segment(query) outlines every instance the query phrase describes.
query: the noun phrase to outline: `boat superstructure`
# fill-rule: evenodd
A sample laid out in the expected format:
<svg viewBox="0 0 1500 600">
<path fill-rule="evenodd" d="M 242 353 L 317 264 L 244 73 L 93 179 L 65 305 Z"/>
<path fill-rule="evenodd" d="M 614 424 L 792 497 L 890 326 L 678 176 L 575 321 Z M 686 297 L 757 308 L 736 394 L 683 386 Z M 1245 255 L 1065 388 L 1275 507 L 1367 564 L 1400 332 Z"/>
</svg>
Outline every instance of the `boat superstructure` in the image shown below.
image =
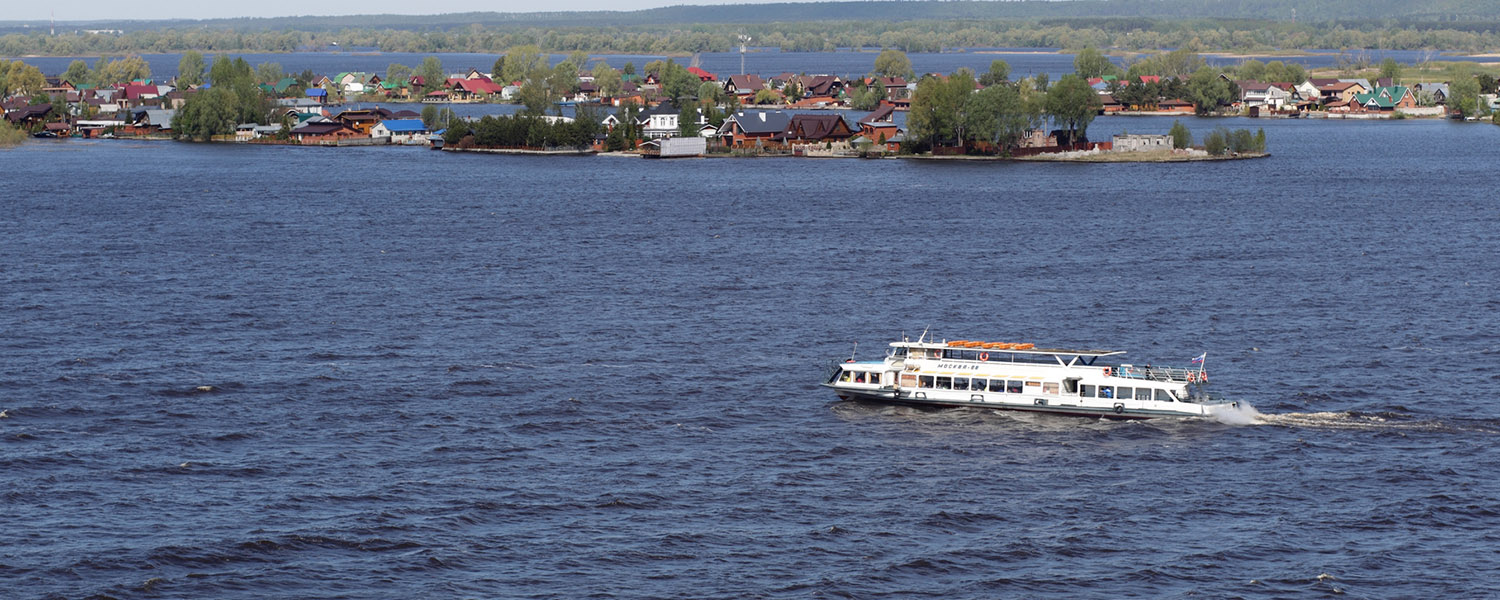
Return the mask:
<svg viewBox="0 0 1500 600">
<path fill-rule="evenodd" d="M 1210 416 L 1215 408 L 1234 404 L 1209 401 L 1205 389 L 1208 377 L 1202 366 L 1203 356 L 1195 359 L 1195 368 L 1127 364 L 1119 361 L 1124 351 L 1037 348 L 1033 344 L 971 341 L 906 341 L 893 342 L 881 361 L 847 362 L 835 366 L 823 385 L 834 389 L 841 399 L 949 406 L 969 406 L 1121 419 Z"/>
</svg>

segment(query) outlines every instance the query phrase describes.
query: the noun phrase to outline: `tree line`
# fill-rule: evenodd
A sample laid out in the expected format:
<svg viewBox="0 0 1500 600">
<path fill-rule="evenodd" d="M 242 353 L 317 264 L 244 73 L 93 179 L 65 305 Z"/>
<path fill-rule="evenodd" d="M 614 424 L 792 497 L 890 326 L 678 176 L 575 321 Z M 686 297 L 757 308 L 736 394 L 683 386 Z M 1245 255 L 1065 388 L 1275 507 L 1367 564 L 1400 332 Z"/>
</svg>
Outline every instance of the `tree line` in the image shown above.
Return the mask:
<svg viewBox="0 0 1500 600">
<path fill-rule="evenodd" d="M 738 48 L 742 36 L 752 37 L 753 45 L 791 51 L 895 48 L 910 52 L 937 52 L 947 48 L 990 47 L 1055 48 L 1109 47 L 1137 51 L 1194 46 L 1208 50 L 1249 51 L 1291 48 L 1323 48 L 1479 51 L 1500 47 L 1500 27 L 1453 23 L 1368 21 L 1362 22 L 1304 22 L 1214 19 L 1116 19 L 1020 19 L 849 21 L 839 20 L 788 21 L 773 23 L 700 23 L 687 27 L 676 25 L 526 27 L 467 25 L 445 29 L 346 28 L 335 31 L 309 31 L 293 28 L 271 31 L 189 28 L 135 29 L 119 35 L 70 32 L 52 36 L 42 31 L 0 35 L 0 56 L 18 56 L 32 54 L 60 56 L 198 51 L 287 52 L 330 46 L 371 47 L 387 52 L 435 53 L 440 52 L 496 53 L 515 46 L 534 45 L 547 52 L 633 53 L 644 54 L 727 52 Z"/>
</svg>

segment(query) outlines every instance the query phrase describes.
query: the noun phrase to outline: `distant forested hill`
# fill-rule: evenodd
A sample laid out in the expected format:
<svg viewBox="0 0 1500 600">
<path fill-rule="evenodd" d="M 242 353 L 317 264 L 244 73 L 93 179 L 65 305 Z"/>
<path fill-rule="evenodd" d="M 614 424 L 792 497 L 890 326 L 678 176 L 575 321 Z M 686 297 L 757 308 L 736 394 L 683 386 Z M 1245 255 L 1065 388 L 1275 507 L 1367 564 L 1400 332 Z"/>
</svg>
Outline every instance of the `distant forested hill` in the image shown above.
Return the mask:
<svg viewBox="0 0 1500 600">
<path fill-rule="evenodd" d="M 395 52 L 502 52 L 517 45 L 534 44 L 554 53 L 571 51 L 662 54 L 726 51 L 737 46 L 741 35 L 754 37 L 754 44 L 790 51 L 886 48 L 932 52 L 955 47 L 1105 47 L 1145 51 L 1188 46 L 1206 50 L 1243 51 L 1313 48 L 1491 51 L 1500 49 L 1500 2 L 1493 0 L 1182 0 L 923 1 L 833 2 L 713 6 L 681 6 L 622 12 L 461 13 L 421 16 L 375 15 L 158 21 L 65 21 L 57 24 L 59 35 L 49 35 L 46 25 L 0 22 L 0 56 L 110 54 L 196 50 L 210 52 L 284 52 L 332 46 L 372 48 Z M 98 35 L 87 30 L 123 31 Z"/>
<path fill-rule="evenodd" d="M 1080 18 L 1094 20 L 1105 18 L 1187 19 L 1198 18 L 1271 20 L 1313 22 L 1342 21 L 1368 23 L 1375 21 L 1425 22 L 1451 25 L 1469 22 L 1500 23 L 1500 4 L 1492 0 L 1179 0 L 1090 0 L 942 1 L 920 0 L 914 1 L 825 2 L 696 6 L 687 5 L 631 11 L 501 13 L 481 12 L 419 16 L 377 15 L 143 21 L 91 20 L 85 15 L 67 15 L 65 25 L 100 29 L 172 29 L 186 26 L 231 29 L 243 31 L 271 30 L 326 31 L 350 29 L 440 30 L 477 25 L 488 27 L 614 27 L 675 24 L 756 23 L 811 21 L 885 21 Z M 0 26 L 14 27 L 20 23 L 0 21 Z"/>
</svg>

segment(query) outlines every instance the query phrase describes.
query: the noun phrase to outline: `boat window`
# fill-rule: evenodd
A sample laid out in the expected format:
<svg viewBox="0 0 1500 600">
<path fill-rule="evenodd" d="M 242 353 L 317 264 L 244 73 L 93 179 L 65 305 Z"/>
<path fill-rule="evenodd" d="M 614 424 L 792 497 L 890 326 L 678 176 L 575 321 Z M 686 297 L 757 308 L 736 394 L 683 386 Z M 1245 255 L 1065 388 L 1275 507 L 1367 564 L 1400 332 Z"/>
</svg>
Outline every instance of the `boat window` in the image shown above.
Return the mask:
<svg viewBox="0 0 1500 600">
<path fill-rule="evenodd" d="M 1095 386 L 1086 384 L 1080 386 L 1080 396 L 1090 398 L 1095 397 L 1096 393 Z"/>
<path fill-rule="evenodd" d="M 953 389 L 962 390 L 967 390 L 969 386 L 969 379 L 965 377 L 956 377 L 953 381 Z"/>
<path fill-rule="evenodd" d="M 1152 400 L 1153 390 L 1149 388 L 1136 388 L 1135 400 Z"/>
<path fill-rule="evenodd" d="M 994 379 L 989 382 L 988 392 L 1004 392 L 1005 384 L 1005 380 L 999 379 Z"/>
<path fill-rule="evenodd" d="M 964 350 L 963 353 L 963 359 L 968 360 L 978 360 L 979 351 L 975 350 Z"/>
<path fill-rule="evenodd" d="M 932 388 L 933 386 L 934 380 L 933 376 L 922 375 L 918 379 L 918 387 L 923 388 Z"/>
<path fill-rule="evenodd" d="M 1012 380 L 1008 382 L 1007 391 L 1009 393 L 1022 393 L 1024 384 L 1021 380 Z"/>
<path fill-rule="evenodd" d="M 961 351 L 957 350 L 946 349 L 942 350 L 941 357 L 945 359 L 957 359 L 961 357 Z"/>
<path fill-rule="evenodd" d="M 899 347 L 894 349 L 893 355 L 897 357 L 903 357 L 907 356 L 908 352 L 908 348 L 904 347 Z"/>
<path fill-rule="evenodd" d="M 1071 394 L 1077 393 L 1078 379 L 1074 378 L 1064 379 L 1063 386 L 1064 384 L 1064 393 Z"/>
<path fill-rule="evenodd" d="M 840 377 L 840 382 L 850 382 L 852 379 L 853 373 L 850 371 L 843 371 Z"/>
<path fill-rule="evenodd" d="M 1115 397 L 1121 399 L 1131 399 L 1133 395 L 1133 388 L 1129 387 L 1121 386 L 1116 391 Z"/>
<path fill-rule="evenodd" d="M 947 376 L 938 376 L 936 379 L 936 389 L 952 389 L 952 378 Z"/>
<path fill-rule="evenodd" d="M 1157 389 L 1155 392 L 1155 400 L 1163 402 L 1169 402 L 1173 401 L 1171 394 L 1166 390 L 1161 389 Z"/>
<path fill-rule="evenodd" d="M 971 384 L 970 389 L 973 391 L 986 391 L 987 380 L 980 378 L 971 378 Z"/>
<path fill-rule="evenodd" d="M 865 378 L 866 372 L 856 372 L 854 376 L 854 383 L 865 383 Z"/>
<path fill-rule="evenodd" d="M 870 373 L 868 376 L 868 383 L 877 385 L 881 383 L 881 373 Z"/>
<path fill-rule="evenodd" d="M 1047 394 L 1055 395 L 1059 394 L 1059 384 L 1054 382 L 1044 382 L 1042 388 L 1043 386 L 1043 392 Z"/>
<path fill-rule="evenodd" d="M 1114 398 L 1114 386 L 1099 386 L 1099 398 Z"/>
</svg>

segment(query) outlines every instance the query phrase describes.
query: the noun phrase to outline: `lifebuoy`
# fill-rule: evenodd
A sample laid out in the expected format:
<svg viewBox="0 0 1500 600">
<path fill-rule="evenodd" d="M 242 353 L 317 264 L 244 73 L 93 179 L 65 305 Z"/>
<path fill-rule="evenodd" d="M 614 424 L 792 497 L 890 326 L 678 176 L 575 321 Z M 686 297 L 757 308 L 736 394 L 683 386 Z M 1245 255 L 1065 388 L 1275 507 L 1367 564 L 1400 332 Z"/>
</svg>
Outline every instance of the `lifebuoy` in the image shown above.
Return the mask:
<svg viewBox="0 0 1500 600">
<path fill-rule="evenodd" d="M 1187 377 L 1187 381 L 1191 383 L 1196 381 L 1196 373 L 1194 372 L 1188 372 Z"/>
<path fill-rule="evenodd" d="M 987 361 L 989 357 L 988 353 L 987 352 L 983 352 L 979 354 L 979 359 L 982 361 Z"/>
<path fill-rule="evenodd" d="M 1207 383 L 1207 377 L 1206 372 L 1199 374 L 1199 381 L 1202 383 Z"/>
<path fill-rule="evenodd" d="M 1107 377 L 1112 375 L 1112 369 L 1109 367 L 1104 367 L 1103 370 L 1103 374 Z"/>
</svg>

